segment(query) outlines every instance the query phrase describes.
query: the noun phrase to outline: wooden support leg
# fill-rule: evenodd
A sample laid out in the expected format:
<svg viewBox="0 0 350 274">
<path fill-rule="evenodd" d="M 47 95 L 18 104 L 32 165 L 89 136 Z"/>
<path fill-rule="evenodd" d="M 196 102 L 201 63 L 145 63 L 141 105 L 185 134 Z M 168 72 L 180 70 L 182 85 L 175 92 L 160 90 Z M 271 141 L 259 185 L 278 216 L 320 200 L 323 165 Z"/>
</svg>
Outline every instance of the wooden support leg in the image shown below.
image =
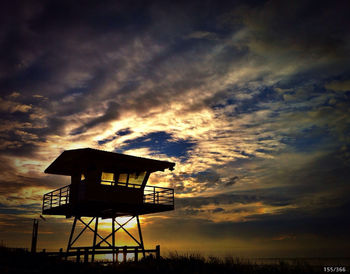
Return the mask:
<svg viewBox="0 0 350 274">
<path fill-rule="evenodd" d="M 93 242 L 92 257 L 91 262 L 94 262 L 95 253 L 96 241 L 97 234 L 98 230 L 98 217 L 95 217 L 95 226 L 94 235 Z"/>
<path fill-rule="evenodd" d="M 145 257 L 145 252 L 143 240 L 142 235 L 140 223 L 138 214 L 136 217 L 137 221 L 138 228 L 139 232 L 140 244 L 141 250 L 142 248 L 143 257 Z"/>
<path fill-rule="evenodd" d="M 77 220 L 78 217 L 75 217 L 73 223 L 72 228 L 69 239 L 67 247 L 66 258 L 67 260 L 69 252 L 69 251 L 71 247 L 72 238 L 74 233 L 75 228 Z"/>
<path fill-rule="evenodd" d="M 115 217 L 113 217 L 112 220 L 112 258 L 114 264 L 115 262 Z"/>
</svg>

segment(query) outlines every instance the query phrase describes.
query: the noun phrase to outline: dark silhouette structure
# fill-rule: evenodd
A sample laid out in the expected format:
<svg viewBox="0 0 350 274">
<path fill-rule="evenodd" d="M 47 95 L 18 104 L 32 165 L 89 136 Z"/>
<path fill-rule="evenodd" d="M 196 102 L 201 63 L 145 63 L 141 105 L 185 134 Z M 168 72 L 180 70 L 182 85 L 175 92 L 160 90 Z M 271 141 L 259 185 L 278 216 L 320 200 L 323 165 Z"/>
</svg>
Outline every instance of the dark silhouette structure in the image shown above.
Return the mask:
<svg viewBox="0 0 350 274">
<path fill-rule="evenodd" d="M 32 253 L 36 253 L 37 245 L 38 228 L 38 223 L 39 223 L 37 219 L 34 219 L 33 222 L 32 240 L 31 245 L 31 251 Z"/>
<path fill-rule="evenodd" d="M 109 253 L 113 254 L 113 262 L 116 254 L 123 253 L 126 261 L 126 253 L 134 253 L 136 261 L 139 253 L 154 252 L 159 256 L 159 246 L 154 250 L 148 250 L 144 248 L 139 215 L 174 210 L 174 189 L 146 185 L 151 172 L 162 171 L 166 169 L 173 170 L 175 165 L 174 163 L 126 155 L 87 148 L 64 151 L 45 171 L 46 173 L 71 176 L 71 184 L 44 195 L 42 213 L 50 215 L 63 215 L 68 218 L 74 217 L 72 228 L 68 243 L 66 256 L 77 256 L 77 260 L 80 261 L 80 254 L 84 256 L 84 261 L 88 261 L 90 255 L 93 262 L 96 254 L 104 254 Z M 135 242 L 137 246 L 116 246 L 116 234 L 117 230 L 124 230 Z M 111 233 L 106 237 L 102 237 L 98 231 L 99 218 L 112 218 Z M 73 246 L 76 242 L 87 229 L 93 232 L 93 241 L 91 246 L 79 247 Z M 138 239 L 131 234 L 125 227 L 133 219 L 137 219 Z M 77 221 L 83 223 L 83 229 L 74 237 Z M 125 223 L 119 223 L 115 217 L 130 216 Z M 84 221 L 81 217 L 91 217 L 89 222 Z M 94 227 L 90 226 L 94 221 Z"/>
</svg>

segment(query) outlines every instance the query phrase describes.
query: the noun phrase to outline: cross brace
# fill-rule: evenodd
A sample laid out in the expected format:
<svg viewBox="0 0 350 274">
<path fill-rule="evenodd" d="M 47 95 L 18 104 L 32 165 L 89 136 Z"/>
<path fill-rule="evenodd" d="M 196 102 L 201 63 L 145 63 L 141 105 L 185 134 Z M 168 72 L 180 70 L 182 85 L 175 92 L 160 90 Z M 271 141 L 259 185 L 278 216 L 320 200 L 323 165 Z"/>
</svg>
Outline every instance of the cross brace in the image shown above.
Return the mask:
<svg viewBox="0 0 350 274">
<path fill-rule="evenodd" d="M 138 214 L 134 216 L 131 216 L 128 220 L 121 224 L 117 221 L 115 217 L 112 218 L 111 233 L 105 237 L 101 236 L 98 232 L 98 223 L 99 217 L 95 217 L 91 218 L 89 222 L 86 222 L 81 219 L 81 217 L 75 217 L 73 223 L 71 232 L 69 238 L 67 249 L 67 257 L 71 250 L 75 250 L 81 248 L 85 248 L 92 249 L 91 258 L 91 262 L 93 262 L 95 257 L 95 250 L 100 249 L 106 249 L 106 247 L 101 247 L 102 242 L 103 243 L 107 244 L 107 248 L 111 249 L 111 253 L 113 254 L 113 262 L 116 262 L 115 252 L 118 248 L 116 245 L 116 235 L 117 231 L 122 230 L 132 239 L 136 242 L 138 248 L 142 249 L 143 256 L 145 256 L 145 252 L 140 223 Z M 88 247 L 75 247 L 74 244 L 82 235 L 87 229 L 93 232 L 93 239 L 92 246 Z M 139 239 L 136 239 L 125 227 L 132 219 L 136 218 L 139 236 Z M 76 229 L 77 220 L 83 224 L 83 227 L 77 236 L 73 237 Z M 93 229 L 90 225 L 95 219 L 95 226 Z M 112 243 L 108 239 L 112 237 Z M 99 238 L 97 242 L 97 237 Z"/>
</svg>

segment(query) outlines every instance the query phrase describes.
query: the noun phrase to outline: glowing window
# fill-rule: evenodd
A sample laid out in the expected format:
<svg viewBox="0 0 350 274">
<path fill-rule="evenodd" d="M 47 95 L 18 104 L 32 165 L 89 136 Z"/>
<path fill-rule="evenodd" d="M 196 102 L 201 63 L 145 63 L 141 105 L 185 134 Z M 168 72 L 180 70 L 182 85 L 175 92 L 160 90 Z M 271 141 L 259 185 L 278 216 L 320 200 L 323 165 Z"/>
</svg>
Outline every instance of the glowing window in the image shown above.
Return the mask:
<svg viewBox="0 0 350 274">
<path fill-rule="evenodd" d="M 83 174 L 81 174 L 81 181 L 82 183 L 85 179 L 85 175 Z"/>
<path fill-rule="evenodd" d="M 119 173 L 118 183 L 121 183 L 121 185 L 126 185 L 127 183 L 128 178 L 128 174 L 124 173 L 120 174 Z"/>
<path fill-rule="evenodd" d="M 146 173 L 147 172 L 140 172 L 136 173 L 133 173 L 129 174 L 129 182 L 128 182 L 130 187 L 140 188 L 145 177 Z"/>
<path fill-rule="evenodd" d="M 101 184 L 106 185 L 114 185 L 115 181 L 114 179 L 114 175 L 115 174 L 111 173 L 102 172 L 101 179 Z"/>
</svg>

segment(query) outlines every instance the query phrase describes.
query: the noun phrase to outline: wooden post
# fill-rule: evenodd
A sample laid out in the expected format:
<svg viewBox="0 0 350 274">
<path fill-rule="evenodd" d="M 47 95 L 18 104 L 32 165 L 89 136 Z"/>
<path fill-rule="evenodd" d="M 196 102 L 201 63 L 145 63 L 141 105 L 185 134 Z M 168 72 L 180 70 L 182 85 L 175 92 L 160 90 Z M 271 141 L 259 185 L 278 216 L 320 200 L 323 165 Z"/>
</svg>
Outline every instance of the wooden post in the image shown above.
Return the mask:
<svg viewBox="0 0 350 274">
<path fill-rule="evenodd" d="M 142 235 L 140 223 L 138 214 L 136 217 L 137 221 L 138 228 L 139 232 L 140 244 L 141 242 L 140 246 L 142 249 L 143 257 L 145 257 L 145 253 L 143 240 Z"/>
<path fill-rule="evenodd" d="M 156 248 L 156 259 L 159 260 L 160 258 L 160 245 L 157 245 Z"/>
<path fill-rule="evenodd" d="M 137 261 L 138 263 L 138 247 L 135 247 L 134 259 L 136 263 Z"/>
<path fill-rule="evenodd" d="M 94 262 L 95 250 L 96 245 L 96 241 L 98 226 L 98 217 L 95 217 L 95 226 L 94 235 L 93 242 L 92 257 L 91 262 Z"/>
<path fill-rule="evenodd" d="M 115 217 L 113 217 L 112 220 L 112 260 L 114 264 L 115 261 Z"/>
<path fill-rule="evenodd" d="M 77 255 L 76 262 L 79 263 L 80 261 L 80 248 L 78 248 L 77 251 Z"/>
<path fill-rule="evenodd" d="M 123 262 L 126 262 L 127 258 L 127 248 L 125 245 L 123 248 Z"/>
<path fill-rule="evenodd" d="M 67 247 L 66 255 L 66 259 L 68 258 L 68 254 L 71 247 L 72 238 L 74 233 L 75 228 L 77 220 L 78 217 L 75 217 L 73 222 L 72 229 L 70 234 L 69 241 Z"/>
<path fill-rule="evenodd" d="M 31 253 L 36 253 L 37 244 L 38 228 L 38 220 L 36 219 L 34 219 L 33 222 L 32 240 L 31 251 Z"/>
<path fill-rule="evenodd" d="M 88 263 L 89 250 L 90 249 L 86 248 L 84 250 L 84 263 Z"/>
<path fill-rule="evenodd" d="M 59 253 L 59 258 L 61 259 L 63 256 L 63 248 L 60 248 Z"/>
</svg>

